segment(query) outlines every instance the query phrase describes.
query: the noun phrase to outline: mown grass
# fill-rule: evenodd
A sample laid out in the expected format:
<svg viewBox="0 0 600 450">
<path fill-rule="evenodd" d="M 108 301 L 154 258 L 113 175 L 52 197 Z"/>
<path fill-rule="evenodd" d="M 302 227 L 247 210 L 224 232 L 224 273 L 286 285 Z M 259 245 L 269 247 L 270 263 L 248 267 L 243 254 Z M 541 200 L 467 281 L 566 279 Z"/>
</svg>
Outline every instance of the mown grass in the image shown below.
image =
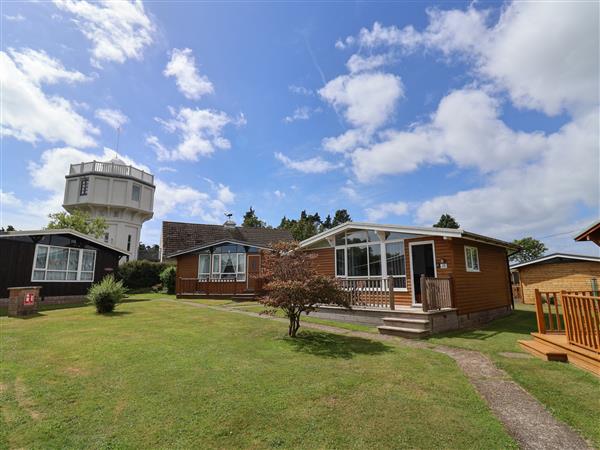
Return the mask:
<svg viewBox="0 0 600 450">
<path fill-rule="evenodd" d="M 100 317 L 91 307 L 47 311 L 32 319 L 0 318 L 2 363 L 0 369 L 3 421 L 0 447 L 7 448 L 373 448 L 510 448 L 516 446 L 451 359 L 429 350 L 395 347 L 371 340 L 303 330 L 298 339 L 287 339 L 285 324 L 222 311 L 159 301 L 137 301 L 120 304 L 116 313 Z"/>
<path fill-rule="evenodd" d="M 512 315 L 492 322 L 486 327 L 476 330 L 451 332 L 429 338 L 429 342 L 480 351 L 486 354 L 500 367 L 507 371 L 513 379 L 540 401 L 557 417 L 578 430 L 597 447 L 600 448 L 600 379 L 590 373 L 569 364 L 543 361 L 537 358 L 521 359 L 506 357 L 502 353 L 510 352 L 526 353 L 518 346 L 517 341 L 531 338 L 530 333 L 537 329 L 534 305 L 526 305 L 518 303 Z"/>
</svg>

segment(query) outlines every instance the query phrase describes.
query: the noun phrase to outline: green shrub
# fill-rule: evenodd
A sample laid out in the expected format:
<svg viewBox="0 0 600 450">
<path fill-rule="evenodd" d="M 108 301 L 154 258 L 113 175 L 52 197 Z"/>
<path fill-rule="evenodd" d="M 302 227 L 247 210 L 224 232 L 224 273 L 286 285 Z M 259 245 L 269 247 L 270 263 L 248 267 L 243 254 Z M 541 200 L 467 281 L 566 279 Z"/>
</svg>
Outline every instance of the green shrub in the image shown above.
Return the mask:
<svg viewBox="0 0 600 450">
<path fill-rule="evenodd" d="M 171 265 L 169 264 L 144 260 L 134 260 L 120 265 L 117 270 L 117 279 L 122 280 L 124 285 L 125 286 L 130 289 L 149 288 L 160 283 L 160 275 L 163 270 Z"/>
<path fill-rule="evenodd" d="M 88 291 L 87 298 L 95 305 L 97 312 L 101 314 L 111 312 L 113 311 L 117 303 L 121 302 L 125 295 L 126 290 L 123 285 L 123 281 L 116 281 L 113 275 L 108 275 L 102 279 L 99 283 L 93 284 Z"/>
<path fill-rule="evenodd" d="M 160 273 L 160 278 L 164 287 L 166 288 L 167 294 L 175 294 L 176 272 L 176 268 L 173 266 L 169 266 Z"/>
</svg>

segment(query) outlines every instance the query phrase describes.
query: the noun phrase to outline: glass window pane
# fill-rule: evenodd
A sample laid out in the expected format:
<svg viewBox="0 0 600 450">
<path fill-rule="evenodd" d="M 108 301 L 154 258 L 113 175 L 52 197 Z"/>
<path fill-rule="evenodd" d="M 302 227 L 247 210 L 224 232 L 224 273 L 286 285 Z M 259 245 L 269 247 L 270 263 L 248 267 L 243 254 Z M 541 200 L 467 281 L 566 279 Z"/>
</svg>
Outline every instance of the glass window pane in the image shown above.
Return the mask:
<svg viewBox="0 0 600 450">
<path fill-rule="evenodd" d="M 83 271 L 94 271 L 95 263 L 95 251 L 87 250 L 83 250 L 82 262 L 81 269 Z"/>
<path fill-rule="evenodd" d="M 347 256 L 348 276 L 368 276 L 367 250 L 366 246 L 361 246 L 359 247 L 349 247 L 347 250 Z"/>
<path fill-rule="evenodd" d="M 46 265 L 46 260 L 48 251 L 47 247 L 38 246 L 37 249 L 37 253 L 36 257 L 35 268 L 45 269 Z"/>
<path fill-rule="evenodd" d="M 33 277 L 31 278 L 35 281 L 41 281 L 45 279 L 45 271 L 41 270 L 35 270 L 33 273 Z"/>
<path fill-rule="evenodd" d="M 66 280 L 77 280 L 77 272 L 67 272 Z"/>
<path fill-rule="evenodd" d="M 374 231 L 370 230 L 368 230 L 367 233 L 369 242 L 378 242 L 380 241 L 378 233 Z"/>
<path fill-rule="evenodd" d="M 374 245 L 368 245 L 369 257 L 369 276 L 374 276 L 381 275 L 381 246 L 378 244 Z"/>
<path fill-rule="evenodd" d="M 403 241 L 396 243 L 390 243 L 386 244 L 386 257 L 387 271 L 388 275 L 405 275 L 405 266 L 404 245 Z"/>
<path fill-rule="evenodd" d="M 67 268 L 68 253 L 68 249 L 55 247 L 50 247 L 49 251 L 48 260 L 48 269 L 53 270 L 63 270 Z"/>
<path fill-rule="evenodd" d="M 240 273 L 245 273 L 246 269 L 246 254 L 244 253 L 239 253 L 238 256 L 238 263 L 237 272 Z"/>
<path fill-rule="evenodd" d="M 406 277 L 394 277 L 393 280 L 393 287 L 396 288 L 406 288 Z"/>
<path fill-rule="evenodd" d="M 74 249 L 70 249 L 69 252 L 68 270 L 73 271 L 77 271 L 78 269 L 79 255 L 79 250 Z"/>
<path fill-rule="evenodd" d="M 235 273 L 235 263 L 234 263 L 236 256 L 236 254 L 222 254 L 221 257 L 221 273 L 224 274 Z"/>
<path fill-rule="evenodd" d="M 352 244 L 363 243 L 367 242 L 367 232 L 361 230 L 357 231 L 347 232 L 347 244 Z"/>
<path fill-rule="evenodd" d="M 93 279 L 93 272 L 82 272 L 80 276 L 80 280 L 88 281 L 92 281 Z"/>
<path fill-rule="evenodd" d="M 335 236 L 335 245 L 345 245 L 345 233 L 341 233 Z"/>
<path fill-rule="evenodd" d="M 220 255 L 218 254 L 214 254 L 213 257 L 213 261 L 212 270 L 214 274 L 220 273 Z"/>
<path fill-rule="evenodd" d="M 392 232 L 386 232 L 386 240 L 391 240 L 408 239 L 416 236 L 413 235 L 405 234 L 406 233 Z"/>
<path fill-rule="evenodd" d="M 210 255 L 206 254 L 202 254 L 200 255 L 199 256 L 199 274 L 208 274 L 210 271 Z"/>
<path fill-rule="evenodd" d="M 336 275 L 341 276 L 345 276 L 345 251 L 342 247 L 341 249 L 336 249 Z"/>
<path fill-rule="evenodd" d="M 48 271 L 46 275 L 46 280 L 65 280 L 66 278 L 66 272 L 64 271 Z"/>
</svg>

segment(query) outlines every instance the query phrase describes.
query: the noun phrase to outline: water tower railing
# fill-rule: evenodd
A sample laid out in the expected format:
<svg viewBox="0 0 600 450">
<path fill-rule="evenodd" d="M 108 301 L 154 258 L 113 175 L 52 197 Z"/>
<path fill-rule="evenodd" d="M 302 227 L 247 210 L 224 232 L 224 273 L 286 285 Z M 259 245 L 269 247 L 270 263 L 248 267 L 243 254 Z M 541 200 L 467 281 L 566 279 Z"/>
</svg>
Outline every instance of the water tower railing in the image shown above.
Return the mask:
<svg viewBox="0 0 600 450">
<path fill-rule="evenodd" d="M 138 179 L 145 182 L 153 184 L 154 182 L 154 177 L 153 175 L 129 165 L 116 164 L 112 162 L 102 162 L 95 161 L 91 162 L 87 162 L 76 164 L 72 164 L 70 167 L 70 175 L 73 175 L 89 173 L 96 173 L 113 174 L 123 176 L 127 176 Z"/>
</svg>

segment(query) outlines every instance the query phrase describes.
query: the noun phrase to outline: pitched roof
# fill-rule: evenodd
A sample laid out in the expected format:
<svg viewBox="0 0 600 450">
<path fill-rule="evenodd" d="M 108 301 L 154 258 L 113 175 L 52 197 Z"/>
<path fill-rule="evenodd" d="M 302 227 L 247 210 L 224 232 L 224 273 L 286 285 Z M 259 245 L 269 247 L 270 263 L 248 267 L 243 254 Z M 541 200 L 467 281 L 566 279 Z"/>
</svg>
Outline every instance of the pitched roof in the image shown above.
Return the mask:
<svg viewBox="0 0 600 450">
<path fill-rule="evenodd" d="M 164 221 L 162 225 L 162 235 L 161 240 L 162 254 L 167 258 L 187 250 L 191 251 L 208 244 L 223 242 L 230 242 L 266 248 L 273 243 L 293 239 L 291 233 L 287 230 L 264 228 L 234 227 L 230 228 L 222 225 L 202 224 Z"/>
<path fill-rule="evenodd" d="M 68 234 L 84 240 L 86 240 L 94 244 L 119 253 L 123 255 L 128 255 L 128 253 L 121 249 L 93 237 L 72 229 L 45 229 L 43 230 L 10 231 L 0 234 L 0 238 L 5 238 L 23 236 L 34 236 L 51 235 Z"/>
<path fill-rule="evenodd" d="M 600 220 L 595 222 L 579 233 L 575 238 L 576 241 L 581 241 L 594 240 L 593 235 L 597 241 L 598 237 L 597 234 L 600 233 Z"/>
<path fill-rule="evenodd" d="M 587 261 L 596 262 L 600 263 L 600 257 L 596 257 L 587 255 L 583 255 L 560 253 L 555 253 L 543 256 L 526 262 L 513 264 L 510 265 L 510 268 L 513 269 L 524 267 L 530 265 L 541 263 L 564 262 L 583 261 Z"/>
<path fill-rule="evenodd" d="M 409 234 L 428 236 L 437 236 L 461 238 L 476 241 L 483 242 L 513 250 L 517 250 L 519 247 L 512 243 L 489 237 L 469 232 L 460 228 L 456 229 L 449 228 L 427 227 L 388 225 L 360 222 L 346 222 L 337 226 L 309 238 L 300 243 L 300 247 L 310 247 L 342 231 L 350 229 L 359 229 L 381 231 L 397 232 Z"/>
</svg>

